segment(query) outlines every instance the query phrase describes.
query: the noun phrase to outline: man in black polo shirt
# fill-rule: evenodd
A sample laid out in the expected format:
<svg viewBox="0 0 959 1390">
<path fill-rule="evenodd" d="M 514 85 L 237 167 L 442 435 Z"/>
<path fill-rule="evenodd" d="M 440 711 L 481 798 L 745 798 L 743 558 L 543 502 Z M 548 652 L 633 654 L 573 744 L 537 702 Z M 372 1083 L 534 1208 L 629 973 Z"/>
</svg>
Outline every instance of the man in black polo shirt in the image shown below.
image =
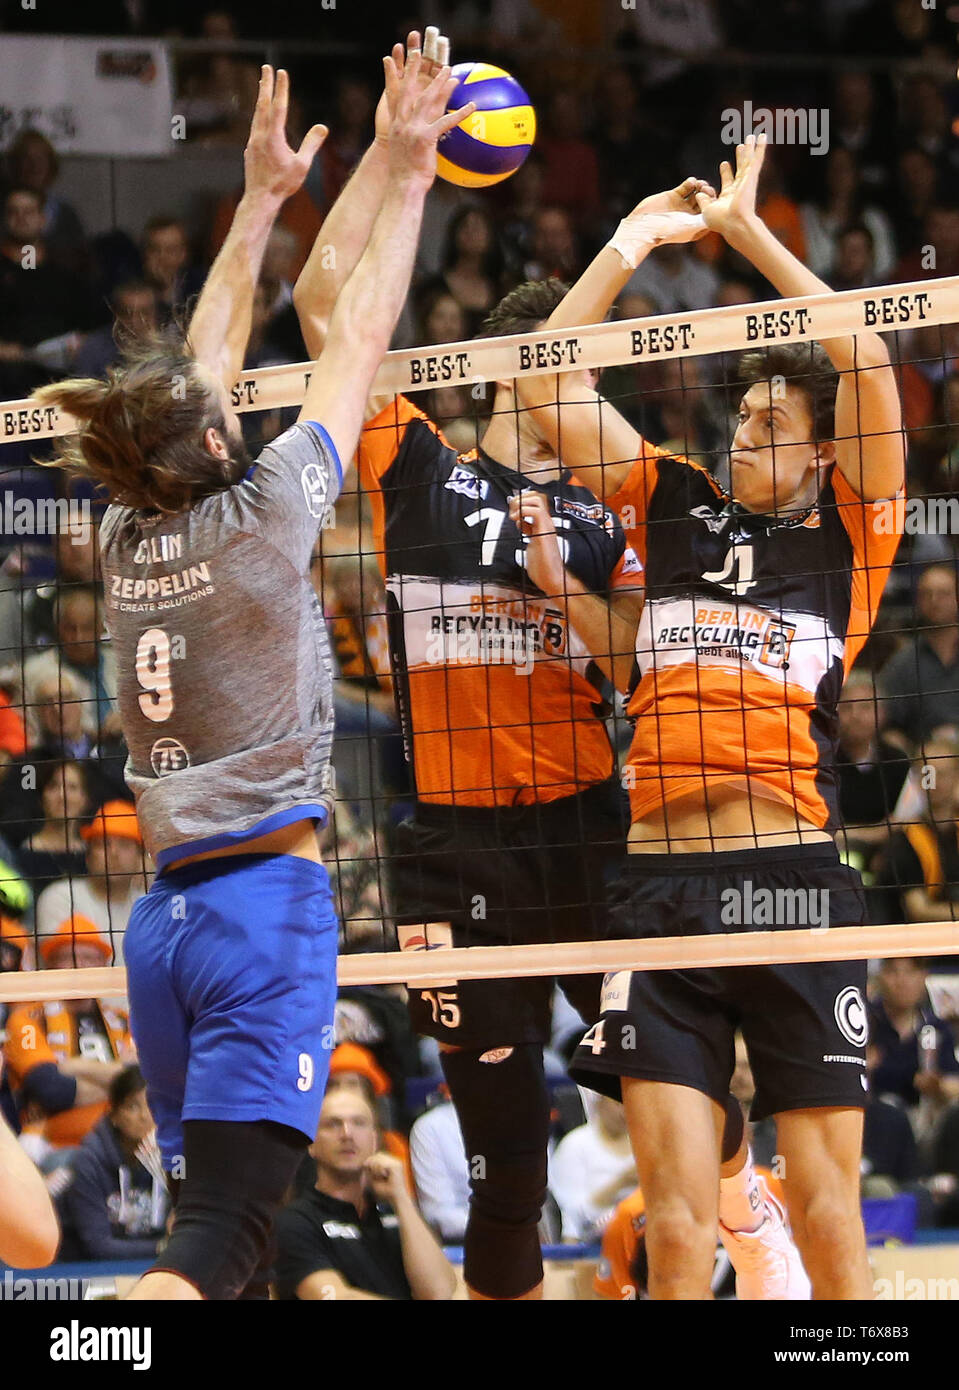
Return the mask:
<svg viewBox="0 0 959 1390">
<path fill-rule="evenodd" d="M 402 1160 L 379 1151 L 380 1139 L 375 1114 L 368 1100 L 358 1091 L 338 1089 L 326 1094 L 311 1154 L 316 1164 L 316 1187 L 281 1211 L 277 1219 L 277 1257 L 275 1279 L 277 1298 L 289 1300 L 351 1299 L 438 1300 L 452 1298 L 456 1275 L 409 1194 Z"/>
<path fill-rule="evenodd" d="M 959 1098 L 959 1062 L 949 1028 L 932 1010 L 926 990 L 926 970 L 921 959 L 901 958 L 884 960 L 879 973 L 879 997 L 870 1004 L 870 1048 L 872 1052 L 871 1089 L 877 1095 L 894 1094 L 910 1112 L 916 1111 L 922 1099 L 927 1098 L 935 1112 Z"/>
</svg>

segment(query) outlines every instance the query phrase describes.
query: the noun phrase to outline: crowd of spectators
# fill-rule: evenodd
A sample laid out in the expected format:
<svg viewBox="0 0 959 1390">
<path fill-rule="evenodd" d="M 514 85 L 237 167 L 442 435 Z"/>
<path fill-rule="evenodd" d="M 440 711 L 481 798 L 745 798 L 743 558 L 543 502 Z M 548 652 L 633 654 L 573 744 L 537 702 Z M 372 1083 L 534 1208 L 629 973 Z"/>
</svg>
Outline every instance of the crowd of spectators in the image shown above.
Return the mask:
<svg viewBox="0 0 959 1390">
<path fill-rule="evenodd" d="M 826 114 L 824 148 L 777 143 L 764 164 L 759 211 L 802 260 L 837 290 L 959 274 L 959 144 L 956 139 L 955 34 L 945 9 L 892 0 L 797 0 L 762 7 L 739 0 L 640 0 L 611 17 L 586 0 L 436 0 L 420 18 L 442 18 L 458 57 L 486 57 L 515 71 L 531 92 L 540 125 L 534 152 L 513 179 L 479 195 L 438 182 L 429 197 L 416 276 L 394 345 L 430 345 L 470 338 L 504 291 L 528 278 L 574 279 L 636 200 L 691 173 L 715 179 L 729 111 L 794 108 Z M 0 536 L 0 962 L 4 971 L 123 963 L 123 930 L 151 875 L 127 785 L 93 525 L 47 537 Z M 344 990 L 338 1003 L 334 1076 L 307 1176 L 287 1214 L 281 1296 L 326 1297 L 329 1287 L 391 1297 L 448 1297 L 446 1271 L 408 1197 L 408 1173 L 429 1226 L 447 1243 L 463 1238 L 469 1176 L 454 1111 L 440 1091 L 436 1050 L 411 1036 L 399 986 Z M 842 852 L 863 871 L 875 922 L 954 920 L 959 899 L 959 604 L 956 535 L 949 533 L 906 536 L 874 632 L 844 689 L 839 713 Z M 41 132 L 25 128 L 6 146 L 0 167 L 0 399 L 15 399 L 63 373 L 101 376 L 117 363 L 122 345 L 188 313 L 232 218 L 239 190 L 223 196 L 202 225 L 175 206 L 137 228 L 87 235 L 81 214 L 59 192 L 61 157 Z M 2 1107 L 56 1191 L 70 1247 L 96 1258 L 155 1245 L 166 1219 L 123 999 L 6 1007 Z M 365 504 L 345 495 L 313 570 L 338 666 L 336 764 L 341 799 L 325 846 L 341 908 L 343 950 L 368 952 L 396 946 L 380 853 L 411 795 L 389 677 L 383 582 L 365 547 Z M 865 1192 L 914 1191 L 923 1221 L 959 1224 L 959 958 L 876 964 Z M 291 290 L 327 211 L 371 136 L 377 89 L 367 60 L 294 84 L 291 135 L 322 118 L 332 131 L 304 188 L 285 206 L 272 236 L 257 289 L 247 369 L 305 359 Z M 197 29 L 187 9 L 149 4 L 109 8 L 111 32 L 201 34 L 226 46 L 179 61 L 177 101 L 194 145 L 242 146 L 257 85 L 254 58 L 228 49 L 238 24 L 227 11 L 209 11 Z M 603 386 L 648 438 L 721 469 L 729 432 L 731 358 L 721 356 L 611 369 Z M 955 500 L 959 434 L 959 328 L 948 326 L 889 333 L 907 417 L 909 495 Z M 590 1239 L 635 1180 L 620 1113 L 603 1101 L 587 1117 L 558 1089 L 551 1234 Z M 753 270 L 712 235 L 692 245 L 659 248 L 632 277 L 615 311 L 625 318 L 774 298 Z M 99 500 L 81 485 L 32 466 L 29 449 L 7 443 L 0 454 L 0 487 L 32 500 L 53 496 L 98 517 Z M 415 398 L 461 450 L 475 445 L 487 403 L 474 391 L 448 386 Z M 342 1249 L 382 1257 L 376 1283 L 335 1262 L 330 1218 L 364 1237 Z M 288 414 L 244 416 L 250 448 L 280 432 Z M 823 59 L 786 66 L 789 54 Z M 96 3 L 81 26 L 96 31 Z"/>
</svg>

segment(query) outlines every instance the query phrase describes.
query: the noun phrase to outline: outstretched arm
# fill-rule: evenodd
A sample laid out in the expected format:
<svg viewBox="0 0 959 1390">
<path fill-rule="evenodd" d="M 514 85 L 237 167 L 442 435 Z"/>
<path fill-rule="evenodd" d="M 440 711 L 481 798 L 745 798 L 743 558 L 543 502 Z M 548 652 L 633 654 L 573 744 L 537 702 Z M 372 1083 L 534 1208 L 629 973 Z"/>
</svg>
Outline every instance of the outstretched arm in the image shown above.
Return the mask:
<svg viewBox="0 0 959 1390">
<path fill-rule="evenodd" d="M 471 113 L 472 105 L 444 115 L 455 81 L 444 66 L 424 89 L 419 82 L 422 55 L 414 53 L 399 76 L 391 57 L 386 60 L 396 95 L 389 136 L 389 174 L 384 198 L 367 245 L 335 304 L 325 345 L 310 380 L 299 419 L 320 421 L 332 438 L 341 460 L 348 461 L 356 449 L 371 383 L 385 353 L 408 290 L 426 195 L 436 175 L 436 145 L 439 138 Z"/>
<path fill-rule="evenodd" d="M 428 28 L 421 53 L 419 31 L 409 33 L 405 54 L 403 44 L 395 44 L 390 58 L 384 59 L 385 89 L 376 110 L 374 140 L 326 218 L 309 257 L 294 287 L 293 298 L 306 347 L 312 358 L 318 357 L 324 346 L 337 299 L 363 255 L 385 197 L 389 180 L 389 132 L 399 84 L 408 61 L 421 54 L 418 84 L 421 91 L 447 61 L 450 44 L 435 28 Z"/>
<path fill-rule="evenodd" d="M 896 496 L 903 487 L 905 454 L 900 398 L 886 345 L 877 334 L 868 332 L 823 341 L 822 345 L 840 375 L 835 414 L 837 467 L 858 496 L 868 501 Z M 747 258 L 785 298 L 830 293 L 831 289 L 784 247 L 755 212 L 756 188 L 765 153 L 766 138 L 750 136 L 737 147 L 737 166 L 735 176 L 728 162 L 721 164 L 721 187 L 718 197 L 706 192 L 697 193 L 697 203 L 709 228 L 721 232 L 728 244 Z"/>
<path fill-rule="evenodd" d="M 190 322 L 188 334 L 194 356 L 230 390 L 241 372 L 252 323 L 252 304 L 266 243 L 282 204 L 300 188 L 328 131 L 320 124 L 310 130 L 296 153 L 287 145 L 285 133 L 289 93 L 288 73 L 263 65 L 249 140 L 244 153 L 245 187 L 228 235 L 212 266 Z"/>
<path fill-rule="evenodd" d="M 521 407 L 535 412 L 536 423 L 562 459 L 598 496 L 610 497 L 620 489 L 637 459 L 645 454 L 644 440 L 620 413 L 587 383 L 584 373 L 516 379 L 517 393 Z M 710 184 L 690 176 L 675 188 L 645 198 L 622 223 L 609 243 L 602 249 L 545 323 L 547 329 L 569 328 L 602 321 L 635 270 L 658 244 L 697 240 L 708 232 L 694 200 L 699 193 L 715 196 Z"/>
</svg>

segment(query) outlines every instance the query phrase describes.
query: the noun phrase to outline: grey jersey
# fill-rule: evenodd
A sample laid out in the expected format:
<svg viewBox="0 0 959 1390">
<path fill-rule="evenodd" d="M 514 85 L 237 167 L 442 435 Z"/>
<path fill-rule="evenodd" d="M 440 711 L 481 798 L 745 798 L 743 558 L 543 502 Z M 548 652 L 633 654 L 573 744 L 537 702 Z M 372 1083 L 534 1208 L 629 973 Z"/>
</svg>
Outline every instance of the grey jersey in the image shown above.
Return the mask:
<svg viewBox="0 0 959 1390">
<path fill-rule="evenodd" d="M 129 750 L 126 777 L 134 793 L 145 844 L 159 866 L 185 854 L 225 846 L 306 817 L 325 818 L 332 805 L 333 667 L 323 614 L 310 581 L 310 561 L 322 519 L 338 494 L 342 474 L 333 444 L 322 426 L 302 421 L 265 448 L 245 480 L 176 515 L 158 517 L 113 504 L 106 512 L 99 531 L 108 625 L 116 655 L 119 713 Z"/>
</svg>

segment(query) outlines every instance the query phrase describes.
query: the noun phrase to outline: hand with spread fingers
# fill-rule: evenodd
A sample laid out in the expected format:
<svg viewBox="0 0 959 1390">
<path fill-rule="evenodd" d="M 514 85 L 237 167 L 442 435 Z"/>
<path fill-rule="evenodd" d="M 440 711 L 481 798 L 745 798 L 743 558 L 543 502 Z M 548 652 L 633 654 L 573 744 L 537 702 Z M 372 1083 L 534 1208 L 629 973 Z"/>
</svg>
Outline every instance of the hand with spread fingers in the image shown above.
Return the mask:
<svg viewBox="0 0 959 1390">
<path fill-rule="evenodd" d="M 756 204 L 758 183 L 766 151 L 766 136 L 749 135 L 745 142 L 736 146 L 736 169 L 735 176 L 729 161 L 723 161 L 720 167 L 721 186 L 718 196 L 711 191 L 699 190 L 695 196 L 696 203 L 708 228 L 719 232 L 728 241 L 748 232 L 757 221 Z"/>
<path fill-rule="evenodd" d="M 307 133 L 298 150 L 294 151 L 287 142 L 286 129 L 289 100 L 289 75 L 283 68 L 274 73 L 272 66 L 263 65 L 257 99 L 248 142 L 244 152 L 245 189 L 248 194 L 265 196 L 283 202 L 298 191 L 305 179 L 315 156 L 328 136 L 328 127 L 315 124 Z"/>
<path fill-rule="evenodd" d="M 436 27 L 431 26 L 426 29 L 421 48 L 420 31 L 410 31 L 404 48 L 402 43 L 395 44 L 390 59 L 384 59 L 385 86 L 376 109 L 375 118 L 375 139 L 384 146 L 388 144 L 390 126 L 395 112 L 397 84 L 405 69 L 406 62 L 415 54 L 420 54 L 422 61 L 418 78 L 418 85 L 422 91 L 442 68 L 448 64 L 450 48 L 449 39 L 442 35 Z"/>
<path fill-rule="evenodd" d="M 401 72 L 392 55 L 384 59 L 388 100 L 392 110 L 388 141 L 391 176 L 404 180 L 413 179 L 431 185 L 436 175 L 436 146 L 439 139 L 473 113 L 476 104 L 470 103 L 454 112 L 446 112 L 447 104 L 456 84 L 447 65 L 440 66 L 424 87 L 422 76 L 426 60 L 422 51 L 408 53 Z"/>
</svg>

